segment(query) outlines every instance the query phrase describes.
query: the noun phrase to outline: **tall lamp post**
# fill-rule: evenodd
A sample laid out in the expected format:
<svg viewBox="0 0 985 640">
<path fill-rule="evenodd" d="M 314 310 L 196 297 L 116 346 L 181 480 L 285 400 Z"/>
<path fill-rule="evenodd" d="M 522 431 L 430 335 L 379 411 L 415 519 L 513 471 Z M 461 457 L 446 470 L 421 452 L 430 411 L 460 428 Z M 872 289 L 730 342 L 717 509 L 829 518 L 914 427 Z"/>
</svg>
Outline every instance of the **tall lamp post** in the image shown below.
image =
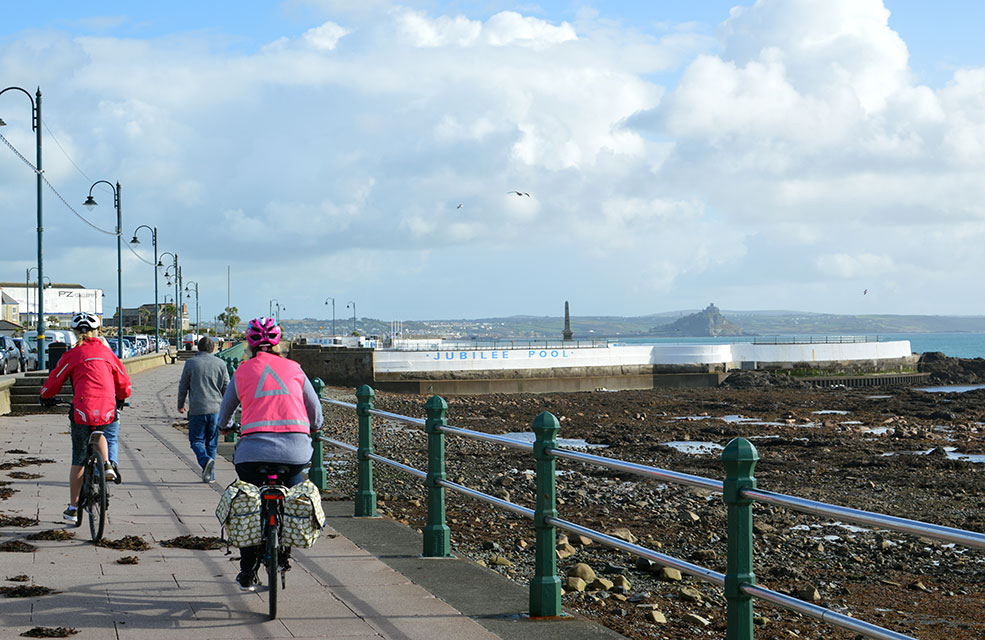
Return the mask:
<svg viewBox="0 0 985 640">
<path fill-rule="evenodd" d="M 157 268 L 158 258 L 157 253 L 158 249 L 157 234 L 156 226 L 153 228 L 147 225 L 140 225 L 134 230 L 133 237 L 130 243 L 134 245 L 140 244 L 136 233 L 143 228 L 147 228 L 152 234 L 152 240 L 154 252 L 154 289 L 155 311 L 155 352 L 159 352 L 159 342 L 160 332 L 158 294 L 158 285 Z"/>
<path fill-rule="evenodd" d="M 116 230 L 118 254 L 118 314 L 117 354 L 122 360 L 123 338 L 123 316 L 122 293 L 122 227 L 121 204 L 121 186 L 118 180 L 115 186 L 111 183 L 105 180 L 99 180 L 91 185 L 88 197 L 83 204 L 90 210 L 97 205 L 92 195 L 92 189 L 98 184 L 103 183 L 109 186 L 113 190 L 114 200 L 117 216 L 117 226 Z"/>
<path fill-rule="evenodd" d="M 179 279 L 179 271 L 178 258 L 175 253 L 165 252 L 160 255 L 157 264 L 157 268 L 164 267 L 163 258 L 166 255 L 172 257 L 172 263 L 165 268 L 164 275 L 168 280 L 166 285 L 171 286 L 170 278 L 174 277 L 175 282 L 174 304 L 175 306 L 175 344 L 176 350 L 180 350 L 181 346 L 181 342 L 179 333 L 181 325 L 181 311 L 179 291 L 180 286 Z"/>
<path fill-rule="evenodd" d="M 199 283 L 196 281 L 189 281 L 184 288 L 188 298 L 191 298 L 192 285 L 194 285 L 195 298 L 196 302 L 196 330 L 201 337 L 201 325 L 199 301 Z"/>
<path fill-rule="evenodd" d="M 277 299 L 271 299 L 268 304 L 268 314 L 273 315 L 273 310 L 276 306 L 276 322 L 280 325 L 280 313 L 281 309 L 286 309 L 286 307 L 282 307 Z"/>
<path fill-rule="evenodd" d="M 353 312 L 353 327 L 352 331 L 354 335 L 356 332 L 356 306 L 354 301 L 350 301 L 347 305 L 347 309 L 351 305 Z"/>
<path fill-rule="evenodd" d="M 32 108 L 32 128 L 36 134 L 36 195 L 37 217 L 37 251 L 38 289 L 37 293 L 38 307 L 37 337 L 38 365 L 39 370 L 46 369 L 47 360 L 46 355 L 45 335 L 46 327 L 44 318 L 43 285 L 43 229 L 42 196 L 43 173 L 42 160 L 42 96 L 39 86 L 34 97 L 26 90 L 20 87 L 8 87 L 0 91 L 0 95 L 11 90 L 19 91 L 25 94 L 31 102 Z M 7 124 L 0 118 L 0 127 Z"/>
<path fill-rule="evenodd" d="M 27 310 L 25 326 L 29 327 L 31 318 L 30 291 L 29 281 L 30 279 L 30 272 L 37 270 L 37 266 L 26 269 L 25 294 L 25 302 Z M 50 288 L 51 284 L 50 278 L 44 276 L 43 280 L 46 281 L 42 287 L 39 281 L 39 288 Z"/>
<path fill-rule="evenodd" d="M 332 332 L 333 340 L 336 335 L 335 330 L 335 299 L 332 297 L 327 297 L 325 301 L 326 306 L 330 300 L 332 304 Z"/>
<path fill-rule="evenodd" d="M 163 305 L 166 307 L 169 303 L 169 298 L 170 298 L 172 306 L 174 306 L 174 300 L 173 296 L 169 294 L 165 294 L 162 299 Z M 169 331 L 168 330 L 167 323 L 165 320 L 165 332 Z M 176 313 L 175 318 L 176 320 Z"/>
</svg>

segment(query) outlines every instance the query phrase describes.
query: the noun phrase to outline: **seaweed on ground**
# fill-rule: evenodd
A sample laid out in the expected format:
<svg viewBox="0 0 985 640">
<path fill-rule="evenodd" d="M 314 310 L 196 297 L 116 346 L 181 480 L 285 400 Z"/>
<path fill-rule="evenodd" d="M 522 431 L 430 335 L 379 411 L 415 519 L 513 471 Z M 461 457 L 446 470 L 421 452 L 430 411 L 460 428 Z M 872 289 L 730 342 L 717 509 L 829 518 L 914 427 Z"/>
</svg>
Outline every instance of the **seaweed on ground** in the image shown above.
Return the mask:
<svg viewBox="0 0 985 640">
<path fill-rule="evenodd" d="M 7 499 L 18 491 L 9 487 L 0 487 L 0 499 Z"/>
<path fill-rule="evenodd" d="M 159 542 L 161 546 L 175 548 L 180 548 L 200 550 L 211 550 L 220 549 L 225 546 L 225 542 L 221 538 L 215 537 L 203 537 L 186 535 Z"/>
<path fill-rule="evenodd" d="M 15 468 L 41 464 L 55 463 L 56 461 L 51 459 L 30 457 L 0 464 L 0 470 L 7 470 Z"/>
<path fill-rule="evenodd" d="M 17 527 L 25 527 L 37 525 L 39 521 L 37 518 L 32 518 L 21 516 L 10 516 L 0 513 L 0 527 L 12 526 Z"/>
<path fill-rule="evenodd" d="M 139 564 L 139 556 L 124 556 L 117 559 L 116 564 L 127 565 Z"/>
<path fill-rule="evenodd" d="M 73 539 L 75 538 L 75 533 L 64 529 L 52 529 L 34 533 L 26 536 L 27 539 L 35 541 L 40 540 L 46 540 L 61 541 Z"/>
<path fill-rule="evenodd" d="M 20 471 L 9 472 L 8 475 L 9 477 L 17 479 L 37 479 L 43 477 L 43 474 L 39 474 Z"/>
<path fill-rule="evenodd" d="M 55 591 L 53 589 L 38 585 L 32 585 L 28 586 L 0 586 L 0 595 L 7 598 L 26 597 L 36 597 L 46 595 Z"/>
<path fill-rule="evenodd" d="M 62 627 L 42 627 L 38 626 L 31 629 L 20 634 L 21 637 L 44 638 L 63 638 L 78 633 L 78 629 Z"/>
<path fill-rule="evenodd" d="M 7 581 L 16 582 L 26 582 L 30 580 L 29 576 L 25 574 L 22 574 L 6 578 Z"/>
<path fill-rule="evenodd" d="M 1 544 L 0 545 L 0 552 L 18 552 L 29 553 L 38 550 L 35 546 L 20 540 L 10 540 Z"/>
<path fill-rule="evenodd" d="M 24 450 L 20 449 L 10 449 L 5 451 L 5 453 L 10 454 L 27 454 L 28 452 Z"/>
<path fill-rule="evenodd" d="M 117 540 L 111 540 L 104 538 L 95 543 L 98 546 L 120 550 L 143 551 L 150 549 L 151 547 L 145 540 L 138 536 L 131 536 L 129 535 Z"/>
</svg>

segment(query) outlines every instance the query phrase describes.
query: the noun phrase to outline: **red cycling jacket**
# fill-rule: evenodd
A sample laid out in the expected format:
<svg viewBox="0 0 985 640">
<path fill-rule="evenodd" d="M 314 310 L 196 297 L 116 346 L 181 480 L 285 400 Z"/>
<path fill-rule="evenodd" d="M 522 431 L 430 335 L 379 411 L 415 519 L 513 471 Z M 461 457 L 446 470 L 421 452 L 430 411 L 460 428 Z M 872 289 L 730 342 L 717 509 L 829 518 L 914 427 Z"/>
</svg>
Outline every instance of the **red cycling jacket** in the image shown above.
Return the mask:
<svg viewBox="0 0 985 640">
<path fill-rule="evenodd" d="M 88 338 L 64 353 L 40 390 L 41 398 L 51 398 L 58 394 L 67 379 L 71 378 L 73 391 L 72 421 L 77 424 L 92 426 L 102 426 L 112 423 L 115 417 L 116 401 L 128 398 L 132 389 L 131 382 L 122 364 L 115 354 L 97 338 Z"/>
</svg>

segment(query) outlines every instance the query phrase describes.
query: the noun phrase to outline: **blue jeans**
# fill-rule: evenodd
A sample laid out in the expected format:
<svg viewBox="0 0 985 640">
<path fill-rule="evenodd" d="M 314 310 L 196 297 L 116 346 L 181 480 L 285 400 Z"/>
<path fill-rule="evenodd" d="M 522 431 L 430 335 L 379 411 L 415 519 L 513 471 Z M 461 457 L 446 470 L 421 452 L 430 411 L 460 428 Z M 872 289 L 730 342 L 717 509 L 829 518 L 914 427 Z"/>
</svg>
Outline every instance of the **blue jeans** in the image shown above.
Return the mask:
<svg viewBox="0 0 985 640">
<path fill-rule="evenodd" d="M 110 462 L 117 462 L 119 419 L 107 425 L 99 426 L 90 426 L 71 423 L 72 457 L 72 465 L 81 466 L 85 464 L 85 454 L 86 444 L 92 430 L 102 430 L 107 444 L 108 457 Z"/>
<path fill-rule="evenodd" d="M 210 458 L 215 460 L 219 434 L 217 418 L 219 413 L 212 414 L 190 415 L 189 420 L 188 435 L 191 448 L 196 456 L 199 465 L 203 468 Z"/>
</svg>

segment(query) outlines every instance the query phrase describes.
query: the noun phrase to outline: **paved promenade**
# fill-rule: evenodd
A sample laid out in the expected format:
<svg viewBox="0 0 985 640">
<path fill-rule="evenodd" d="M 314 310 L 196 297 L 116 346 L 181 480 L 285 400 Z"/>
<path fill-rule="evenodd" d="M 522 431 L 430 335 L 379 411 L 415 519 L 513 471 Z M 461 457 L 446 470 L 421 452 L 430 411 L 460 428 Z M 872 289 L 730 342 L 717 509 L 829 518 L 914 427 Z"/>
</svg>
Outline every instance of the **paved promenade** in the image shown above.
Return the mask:
<svg viewBox="0 0 985 640">
<path fill-rule="evenodd" d="M 215 484 L 202 484 L 184 432 L 172 427 L 180 418 L 175 408 L 180 364 L 161 367 L 134 375 L 134 395 L 122 421 L 119 462 L 124 484 L 112 485 L 106 539 L 139 536 L 152 546 L 147 552 L 120 551 L 91 545 L 87 522 L 77 529 L 61 521 L 67 498 L 67 475 L 71 449 L 66 415 L 0 416 L 0 463 L 31 456 L 57 461 L 14 469 L 43 475 L 37 479 L 11 479 L 5 469 L 0 475 L 17 492 L 0 502 L 0 514 L 39 518 L 37 526 L 0 528 L 0 544 L 41 531 L 60 528 L 76 533 L 75 540 L 30 542 L 38 548 L 34 553 L 0 552 L 0 586 L 35 584 L 55 589 L 56 593 L 32 598 L 0 598 L 0 638 L 15 638 L 32 627 L 72 627 L 80 631 L 71 638 L 122 640 L 142 638 L 351 638 L 396 639 L 595 638 L 620 636 L 584 621 L 530 622 L 517 615 L 526 608 L 526 589 L 465 560 L 421 560 L 419 535 L 392 521 L 353 519 L 351 503 L 323 503 L 330 520 L 318 542 L 309 550 L 296 550 L 286 589 L 280 593 L 278 620 L 268 622 L 265 585 L 252 594 L 239 591 L 233 580 L 238 568 L 238 553 L 161 547 L 160 541 L 184 535 L 219 536 L 214 512 L 221 490 L 236 477 L 232 463 L 217 459 Z M 117 558 L 139 555 L 139 565 L 117 564 Z M 11 582 L 8 577 L 29 575 L 31 583 Z"/>
</svg>

